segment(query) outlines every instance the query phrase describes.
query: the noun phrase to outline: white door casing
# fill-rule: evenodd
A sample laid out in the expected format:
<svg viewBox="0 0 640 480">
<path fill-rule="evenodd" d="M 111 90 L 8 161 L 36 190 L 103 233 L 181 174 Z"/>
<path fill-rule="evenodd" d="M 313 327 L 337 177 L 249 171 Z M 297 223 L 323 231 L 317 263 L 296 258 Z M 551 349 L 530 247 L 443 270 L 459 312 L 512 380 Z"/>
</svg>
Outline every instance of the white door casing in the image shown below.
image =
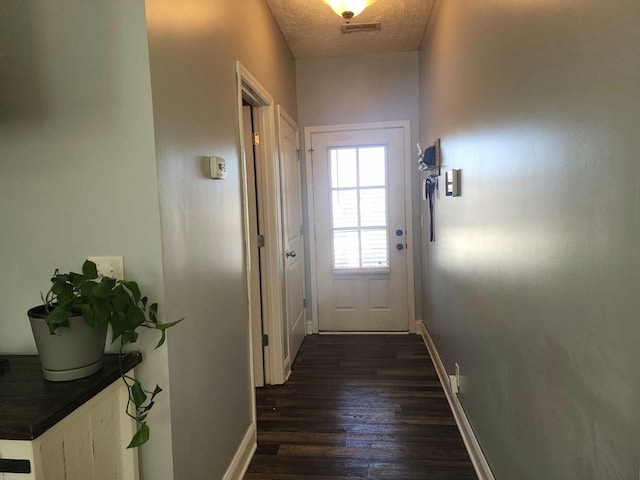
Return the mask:
<svg viewBox="0 0 640 480">
<path fill-rule="evenodd" d="M 248 245 L 250 255 L 247 261 L 248 265 L 248 276 L 250 301 L 249 302 L 251 321 L 254 379 L 256 388 L 265 385 L 265 371 L 269 369 L 265 366 L 266 360 L 263 350 L 262 339 L 263 330 L 262 321 L 261 274 L 260 259 L 258 243 L 258 193 L 255 188 L 256 182 L 256 161 L 252 147 L 253 137 L 252 106 L 242 106 L 243 131 L 242 131 L 245 147 L 244 161 L 247 185 L 246 193 L 247 197 L 248 229 L 249 240 Z"/>
<path fill-rule="evenodd" d="M 304 297 L 304 246 L 302 206 L 301 169 L 299 151 L 298 127 L 288 114 L 279 105 L 277 109 L 278 115 L 277 119 L 280 165 L 281 192 L 283 231 L 285 294 L 286 333 L 286 337 L 283 341 L 285 348 L 285 375 L 288 376 L 290 369 L 306 333 Z"/>
<path fill-rule="evenodd" d="M 313 331 L 414 331 L 415 317 L 413 286 L 413 257 L 411 221 L 410 188 L 405 189 L 405 183 L 410 184 L 410 163 L 408 155 L 409 122 L 386 122 L 378 124 L 370 124 L 312 127 L 306 128 L 308 201 L 309 207 L 311 263 Z"/>
<path fill-rule="evenodd" d="M 257 176 L 261 220 L 264 226 L 265 246 L 262 250 L 264 262 L 262 301 L 262 311 L 265 333 L 269 334 L 270 344 L 265 350 L 265 383 L 270 384 L 282 384 L 285 380 L 283 334 L 284 307 L 283 302 L 284 295 L 283 290 L 284 277 L 282 259 L 283 254 L 279 184 L 279 170 L 276 146 L 274 104 L 270 95 L 240 62 L 236 62 L 237 90 L 237 101 L 242 167 L 243 208 L 245 238 L 245 254 L 247 261 L 251 259 L 250 242 L 257 240 L 250 238 L 249 231 L 248 197 L 247 192 L 249 188 L 245 162 L 247 148 L 251 148 L 242 136 L 243 126 L 242 103 L 243 97 L 257 108 L 258 122 L 262 128 L 260 144 L 257 149 L 261 159 Z M 255 346 L 253 330 L 252 302 L 255 297 L 252 293 L 250 260 L 246 264 L 247 272 L 248 306 L 250 345 Z M 254 358 L 263 351 L 256 352 L 250 347 L 251 392 L 254 386 Z M 255 398 L 252 394 L 252 417 L 255 423 Z"/>
</svg>

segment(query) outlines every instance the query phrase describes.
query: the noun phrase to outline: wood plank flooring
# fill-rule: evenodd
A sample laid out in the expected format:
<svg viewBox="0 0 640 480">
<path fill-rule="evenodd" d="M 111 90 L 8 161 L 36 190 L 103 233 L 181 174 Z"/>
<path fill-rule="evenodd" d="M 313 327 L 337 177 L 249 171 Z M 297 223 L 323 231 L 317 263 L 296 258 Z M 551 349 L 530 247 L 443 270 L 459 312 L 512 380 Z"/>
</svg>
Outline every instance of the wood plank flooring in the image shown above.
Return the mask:
<svg viewBox="0 0 640 480">
<path fill-rule="evenodd" d="M 283 386 L 269 386 L 257 389 L 258 441 L 257 451 L 248 468 L 244 480 L 340 480 L 344 479 L 377 480 L 464 480 L 477 478 L 457 428 L 435 370 L 420 335 L 314 335 L 307 336 L 295 361 L 289 381 Z"/>
</svg>

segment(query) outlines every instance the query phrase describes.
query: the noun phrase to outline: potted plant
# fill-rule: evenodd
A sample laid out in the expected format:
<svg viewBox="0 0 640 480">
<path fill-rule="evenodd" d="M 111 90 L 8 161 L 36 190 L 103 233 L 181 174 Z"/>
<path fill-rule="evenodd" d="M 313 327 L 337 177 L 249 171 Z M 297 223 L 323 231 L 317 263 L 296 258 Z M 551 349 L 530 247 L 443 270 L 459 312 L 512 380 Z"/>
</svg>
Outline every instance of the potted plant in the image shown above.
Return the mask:
<svg viewBox="0 0 640 480">
<path fill-rule="evenodd" d="M 121 360 L 125 354 L 124 347 L 137 341 L 140 327 L 160 331 L 160 338 L 155 348 L 159 348 L 165 342 L 167 329 L 177 324 L 182 320 L 166 323 L 158 322 L 158 303 L 148 303 L 148 298 L 142 295 L 136 282 L 121 280 L 98 275 L 96 264 L 88 260 L 83 264 L 82 273 L 61 274 L 57 269 L 51 279 L 52 285 L 47 295 L 43 297 L 43 304 L 28 311 L 46 379 L 54 381 L 67 380 L 88 376 L 100 369 L 108 326 L 112 332 L 111 343 L 120 340 L 119 354 Z M 125 413 L 137 422 L 138 429 L 127 448 L 138 447 L 149 439 L 149 428 L 145 420 L 154 403 L 156 395 L 162 391 L 157 384 L 153 391 L 146 391 L 138 381 L 125 373 L 121 367 L 121 377 L 129 392 L 129 399 Z"/>
</svg>

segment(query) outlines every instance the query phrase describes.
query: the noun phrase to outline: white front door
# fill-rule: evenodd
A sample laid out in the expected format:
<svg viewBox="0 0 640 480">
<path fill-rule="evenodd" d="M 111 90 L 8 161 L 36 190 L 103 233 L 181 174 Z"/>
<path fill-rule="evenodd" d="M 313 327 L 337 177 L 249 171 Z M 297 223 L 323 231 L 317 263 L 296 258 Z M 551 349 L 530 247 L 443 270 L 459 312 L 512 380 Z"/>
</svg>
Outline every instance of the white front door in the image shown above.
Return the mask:
<svg viewBox="0 0 640 480">
<path fill-rule="evenodd" d="M 304 294 L 305 279 L 304 274 L 304 246 L 302 208 L 301 170 L 299 151 L 298 129 L 296 123 L 278 106 L 279 144 L 281 179 L 284 260 L 286 329 L 285 334 L 288 338 L 283 343 L 285 347 L 285 372 L 289 372 L 306 333 Z"/>
<path fill-rule="evenodd" d="M 404 129 L 399 127 L 315 132 L 311 134 L 316 257 L 316 265 L 319 331 L 409 331 L 405 211 L 405 179 Z"/>
</svg>

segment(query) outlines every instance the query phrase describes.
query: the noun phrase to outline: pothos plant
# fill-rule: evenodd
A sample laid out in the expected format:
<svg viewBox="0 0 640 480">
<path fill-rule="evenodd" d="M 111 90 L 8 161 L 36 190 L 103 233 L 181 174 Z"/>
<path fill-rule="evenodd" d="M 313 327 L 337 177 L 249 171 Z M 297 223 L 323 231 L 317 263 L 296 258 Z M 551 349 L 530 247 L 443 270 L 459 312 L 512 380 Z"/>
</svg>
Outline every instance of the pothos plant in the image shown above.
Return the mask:
<svg viewBox="0 0 640 480">
<path fill-rule="evenodd" d="M 127 448 L 138 447 L 149 440 L 149 428 L 146 421 L 147 415 L 154 405 L 156 397 L 162 390 L 157 384 L 153 391 L 145 390 L 139 381 L 125 373 L 122 368 L 122 359 L 125 354 L 124 348 L 128 345 L 135 343 L 139 335 L 139 327 L 160 331 L 160 338 L 155 348 L 159 348 L 165 343 L 167 329 L 179 323 L 182 319 L 167 323 L 158 322 L 158 303 L 148 303 L 148 298 L 142 295 L 137 283 L 98 275 L 96 264 L 88 259 L 83 265 L 81 274 L 72 272 L 62 275 L 57 269 L 51 279 L 52 286 L 43 300 L 47 312 L 46 320 L 51 334 L 55 334 L 57 328 L 70 326 L 70 316 L 82 315 L 86 323 L 94 328 L 105 323 L 111 325 L 112 343 L 120 339 L 119 356 L 121 377 L 128 390 L 128 401 L 125 412 L 137 423 L 137 430 Z"/>
</svg>

